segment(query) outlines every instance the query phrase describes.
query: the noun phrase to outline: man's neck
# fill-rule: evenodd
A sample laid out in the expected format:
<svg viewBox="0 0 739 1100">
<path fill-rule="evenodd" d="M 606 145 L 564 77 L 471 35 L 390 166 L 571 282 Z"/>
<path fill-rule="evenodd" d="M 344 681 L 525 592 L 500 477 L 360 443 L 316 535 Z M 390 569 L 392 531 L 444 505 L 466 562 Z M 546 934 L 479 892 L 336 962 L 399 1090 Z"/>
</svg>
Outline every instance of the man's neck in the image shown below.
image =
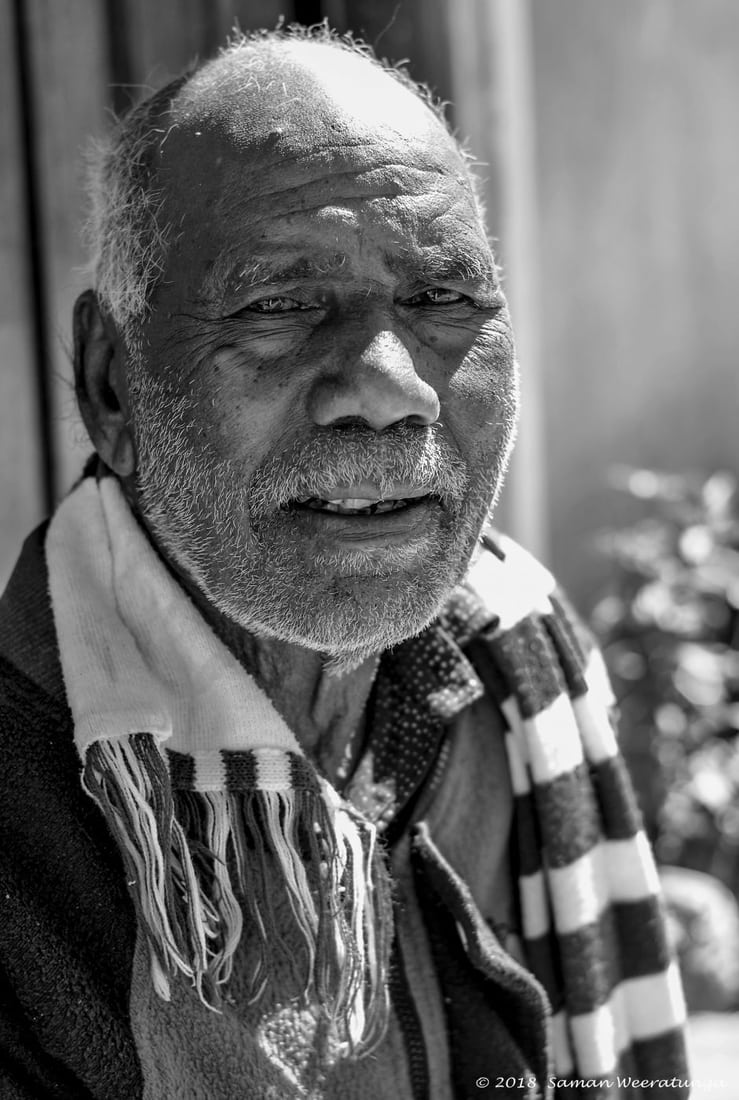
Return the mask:
<svg viewBox="0 0 739 1100">
<path fill-rule="evenodd" d="M 327 671 L 325 655 L 295 644 L 270 638 L 258 638 L 217 611 L 189 579 L 176 571 L 175 576 L 213 630 L 265 692 L 292 732 L 303 750 L 335 785 L 341 787 L 352 771 L 363 742 L 365 712 L 380 657 L 371 656 L 350 671 L 339 674 Z"/>
<path fill-rule="evenodd" d="M 363 742 L 365 710 L 374 680 L 378 659 L 372 656 L 349 672 L 338 674 L 326 671 L 325 658 L 320 654 L 295 644 L 267 638 L 258 638 L 203 606 L 202 597 L 198 607 L 221 639 L 263 689 L 296 737 L 304 752 L 316 762 L 329 779 L 340 787 L 351 772 Z"/>
</svg>

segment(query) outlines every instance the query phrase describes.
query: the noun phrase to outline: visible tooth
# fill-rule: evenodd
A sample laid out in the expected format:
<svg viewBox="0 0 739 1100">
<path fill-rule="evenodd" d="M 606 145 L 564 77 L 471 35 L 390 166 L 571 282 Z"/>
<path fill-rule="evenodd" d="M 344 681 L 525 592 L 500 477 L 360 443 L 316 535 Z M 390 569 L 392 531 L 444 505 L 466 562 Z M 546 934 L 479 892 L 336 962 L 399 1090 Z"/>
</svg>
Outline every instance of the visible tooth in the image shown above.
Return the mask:
<svg viewBox="0 0 739 1100">
<path fill-rule="evenodd" d="M 358 515 L 368 515 L 383 514 L 404 508 L 416 501 L 397 498 L 374 500 L 367 498 L 343 498 L 331 500 L 315 497 L 301 498 L 295 502 L 304 507 L 333 514 Z"/>
</svg>

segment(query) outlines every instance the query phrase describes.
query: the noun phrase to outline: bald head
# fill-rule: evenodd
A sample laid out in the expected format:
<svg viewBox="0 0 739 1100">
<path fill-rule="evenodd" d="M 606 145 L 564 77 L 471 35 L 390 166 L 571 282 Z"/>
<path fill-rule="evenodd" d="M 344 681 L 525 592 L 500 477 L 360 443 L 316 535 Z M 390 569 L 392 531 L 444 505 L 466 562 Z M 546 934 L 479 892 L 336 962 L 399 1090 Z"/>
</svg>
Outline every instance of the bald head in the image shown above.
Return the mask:
<svg viewBox="0 0 739 1100">
<path fill-rule="evenodd" d="M 212 60 L 166 86 L 127 115 L 93 161 L 91 176 L 91 213 L 88 230 L 95 284 L 101 303 L 123 334 L 130 334 L 145 315 L 151 294 L 162 272 L 169 245 L 183 218 L 199 216 L 198 192 L 207 206 L 225 157 L 231 154 L 290 164 L 313 156 L 317 164 L 329 157 L 334 146 L 361 148 L 389 135 L 415 144 L 422 162 L 424 149 L 445 149 L 472 187 L 466 163 L 444 120 L 442 111 L 424 87 L 414 84 L 407 75 L 376 60 L 369 50 L 322 30 L 318 34 L 299 31 L 261 33 L 239 38 Z"/>
<path fill-rule="evenodd" d="M 309 38 L 268 38 L 245 42 L 230 49 L 198 70 L 177 95 L 172 105 L 172 120 L 178 125 L 220 126 L 229 132 L 235 142 L 250 144 L 266 140 L 282 140 L 286 153 L 295 141 L 301 148 L 332 133 L 340 140 L 350 131 L 357 141 L 370 139 L 389 129 L 401 134 L 409 133 L 432 140 L 448 139 L 446 127 L 439 113 L 422 90 L 361 51 L 343 47 L 339 39 L 317 40 Z"/>
</svg>

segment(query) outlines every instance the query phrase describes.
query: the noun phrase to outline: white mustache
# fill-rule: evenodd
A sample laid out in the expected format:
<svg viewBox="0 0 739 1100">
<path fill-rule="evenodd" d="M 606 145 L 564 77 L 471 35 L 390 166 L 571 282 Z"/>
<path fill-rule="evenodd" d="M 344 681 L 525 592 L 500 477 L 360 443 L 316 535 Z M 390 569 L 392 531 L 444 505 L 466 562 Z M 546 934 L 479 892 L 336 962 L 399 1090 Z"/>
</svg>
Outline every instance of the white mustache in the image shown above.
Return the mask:
<svg viewBox="0 0 739 1100">
<path fill-rule="evenodd" d="M 439 497 L 446 505 L 453 506 L 464 498 L 469 482 L 467 467 L 458 452 L 431 427 L 416 428 L 401 424 L 379 434 L 369 429 L 331 430 L 294 445 L 289 450 L 270 457 L 255 470 L 249 488 L 250 511 L 255 519 L 264 516 L 295 500 L 321 496 L 327 486 L 368 482 L 376 485 L 381 497 L 389 496 L 397 484 L 410 485 Z"/>
</svg>

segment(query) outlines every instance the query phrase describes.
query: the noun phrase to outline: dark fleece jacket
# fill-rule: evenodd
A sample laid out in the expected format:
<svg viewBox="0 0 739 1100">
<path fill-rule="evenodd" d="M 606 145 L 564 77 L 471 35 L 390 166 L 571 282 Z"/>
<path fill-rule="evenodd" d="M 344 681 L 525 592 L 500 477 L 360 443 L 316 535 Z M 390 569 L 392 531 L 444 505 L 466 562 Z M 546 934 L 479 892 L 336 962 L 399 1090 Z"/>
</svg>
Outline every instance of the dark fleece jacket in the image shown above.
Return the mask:
<svg viewBox="0 0 739 1100">
<path fill-rule="evenodd" d="M 102 1097 L 126 1100 L 141 1094 L 141 1077 L 128 1019 L 128 1002 L 135 927 L 119 854 L 97 809 L 82 790 L 48 598 L 43 555 L 43 528 L 31 536 L 0 605 L 0 799 L 0 982 L 0 1033 L 2 1097 Z"/>
</svg>

